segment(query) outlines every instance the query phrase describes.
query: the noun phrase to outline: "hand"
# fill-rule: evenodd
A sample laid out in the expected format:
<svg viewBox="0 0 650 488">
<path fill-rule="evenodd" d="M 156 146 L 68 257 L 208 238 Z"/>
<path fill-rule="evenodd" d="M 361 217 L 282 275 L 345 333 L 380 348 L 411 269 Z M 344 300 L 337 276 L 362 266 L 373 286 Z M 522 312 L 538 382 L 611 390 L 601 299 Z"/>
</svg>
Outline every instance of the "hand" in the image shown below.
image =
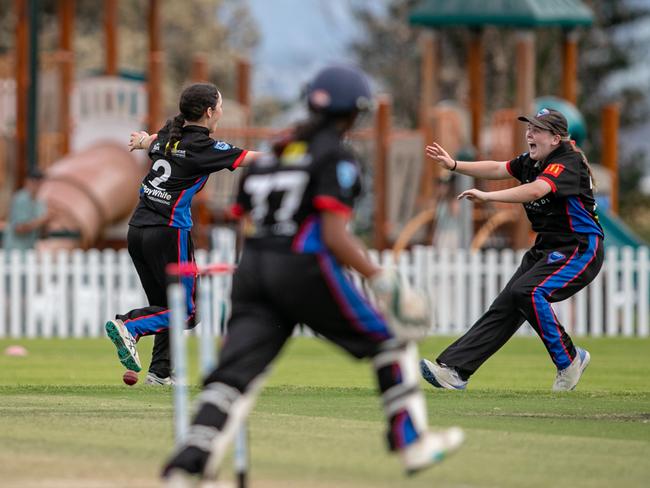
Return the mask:
<svg viewBox="0 0 650 488">
<path fill-rule="evenodd" d="M 437 143 L 433 141 L 432 145 L 427 145 L 425 149 L 427 156 L 428 156 L 445 169 L 450 170 L 455 166 L 455 160 Z"/>
<path fill-rule="evenodd" d="M 420 340 L 426 336 L 430 328 L 430 304 L 425 294 L 419 290 L 411 288 L 408 284 L 395 270 L 381 270 L 369 279 L 369 285 L 375 296 L 378 307 L 382 313 L 395 337 L 402 340 Z"/>
<path fill-rule="evenodd" d="M 132 151 L 136 149 L 147 149 L 153 141 L 157 139 L 157 134 L 150 135 L 145 131 L 139 131 L 131 133 L 128 145 L 130 149 L 128 151 Z"/>
<path fill-rule="evenodd" d="M 485 192 L 477 189 L 471 189 L 463 192 L 456 198 L 459 200 L 465 198 L 471 201 L 478 201 L 485 202 L 490 200 L 489 196 L 489 192 Z"/>
</svg>

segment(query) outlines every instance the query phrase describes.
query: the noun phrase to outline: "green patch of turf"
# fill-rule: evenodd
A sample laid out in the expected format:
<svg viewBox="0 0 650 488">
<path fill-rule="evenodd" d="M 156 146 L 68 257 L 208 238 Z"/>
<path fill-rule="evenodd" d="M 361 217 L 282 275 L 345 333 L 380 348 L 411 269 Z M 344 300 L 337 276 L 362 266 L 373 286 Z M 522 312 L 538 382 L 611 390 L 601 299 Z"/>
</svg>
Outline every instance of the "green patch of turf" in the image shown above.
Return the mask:
<svg viewBox="0 0 650 488">
<path fill-rule="evenodd" d="M 293 340 L 275 367 L 250 421 L 253 487 L 294 487 L 546 487 L 561 483 L 573 487 L 645 487 L 650 476 L 647 460 L 650 455 L 650 340 L 594 339 L 579 341 L 592 353 L 592 362 L 576 391 L 560 394 L 549 392 L 555 373 L 543 347 L 536 338 L 514 338 L 472 377 L 467 392 L 436 391 L 423 382 L 432 427 L 459 425 L 467 431 L 467 443 L 460 452 L 444 463 L 413 478 L 404 478 L 397 459 L 384 451 L 384 417 L 369 363 L 354 361 L 323 342 L 312 339 Z M 0 485 L 12 487 L 49 486 L 83 487 L 94 486 L 157 486 L 158 469 L 172 448 L 171 388 L 167 387 L 126 386 L 121 383 L 122 368 L 118 363 L 113 346 L 106 340 L 0 340 L 0 351 L 10 344 L 19 343 L 28 348 L 28 357 L 0 357 Z M 432 359 L 451 339 L 430 340 L 421 345 L 422 354 Z M 150 341 L 139 344 L 143 363 L 148 364 Z M 231 461 L 226 461 L 226 475 L 231 471 Z"/>
</svg>

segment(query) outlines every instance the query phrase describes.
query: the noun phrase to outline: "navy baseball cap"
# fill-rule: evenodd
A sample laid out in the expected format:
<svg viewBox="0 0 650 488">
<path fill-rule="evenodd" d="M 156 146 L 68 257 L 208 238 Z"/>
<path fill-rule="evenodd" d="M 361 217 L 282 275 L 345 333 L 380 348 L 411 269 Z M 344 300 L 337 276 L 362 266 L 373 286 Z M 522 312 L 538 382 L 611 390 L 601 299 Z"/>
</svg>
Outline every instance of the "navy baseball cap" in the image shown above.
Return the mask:
<svg viewBox="0 0 650 488">
<path fill-rule="evenodd" d="M 567 119 L 565 117 L 562 113 L 556 110 L 547 108 L 543 108 L 533 116 L 519 116 L 517 120 L 526 122 L 541 129 L 546 130 L 563 137 L 569 136 Z"/>
</svg>

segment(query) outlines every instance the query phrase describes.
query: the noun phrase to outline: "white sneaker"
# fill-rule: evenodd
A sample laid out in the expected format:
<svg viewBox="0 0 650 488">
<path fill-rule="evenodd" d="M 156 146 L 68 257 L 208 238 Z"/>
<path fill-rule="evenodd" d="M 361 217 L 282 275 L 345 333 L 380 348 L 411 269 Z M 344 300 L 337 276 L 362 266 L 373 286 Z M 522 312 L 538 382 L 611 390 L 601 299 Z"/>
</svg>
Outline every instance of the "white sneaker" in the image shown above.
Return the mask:
<svg viewBox="0 0 650 488">
<path fill-rule="evenodd" d="M 457 371 L 452 368 L 440 364 L 436 362 L 432 362 L 426 359 L 422 359 L 420 362 L 420 370 L 424 379 L 436 388 L 441 388 L 453 390 L 464 390 L 466 387 L 468 382 L 460 377 Z"/>
<path fill-rule="evenodd" d="M 165 377 L 161 377 L 154 373 L 148 371 L 145 381 L 145 385 L 163 386 L 167 386 L 174 385 L 174 379 L 170 376 Z"/>
<path fill-rule="evenodd" d="M 118 356 L 120 361 L 127 369 L 138 372 L 142 369 L 136 346 L 136 341 L 124 325 L 123 321 L 119 319 L 109 321 L 104 325 L 108 336 L 117 348 Z"/>
<path fill-rule="evenodd" d="M 433 433 L 429 432 L 424 433 L 416 442 L 407 446 L 399 452 L 407 474 L 411 475 L 423 469 L 438 463 L 460 448 L 465 438 L 464 432 L 459 427 L 451 427 L 451 428 Z"/>
<path fill-rule="evenodd" d="M 576 346 L 576 356 L 572 362 L 566 369 L 558 370 L 556 378 L 552 388 L 553 391 L 569 391 L 575 389 L 584 371 L 590 363 L 590 356 L 589 352 Z"/>
</svg>

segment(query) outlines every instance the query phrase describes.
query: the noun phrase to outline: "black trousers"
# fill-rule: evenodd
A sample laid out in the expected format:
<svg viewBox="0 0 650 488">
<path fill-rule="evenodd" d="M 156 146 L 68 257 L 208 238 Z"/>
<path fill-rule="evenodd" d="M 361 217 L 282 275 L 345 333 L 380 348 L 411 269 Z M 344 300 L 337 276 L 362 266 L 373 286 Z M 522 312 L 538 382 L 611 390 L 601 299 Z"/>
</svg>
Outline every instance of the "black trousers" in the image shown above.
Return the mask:
<svg viewBox="0 0 650 488">
<path fill-rule="evenodd" d="M 206 384 L 217 381 L 231 385 L 243 392 L 251 381 L 262 373 L 278 354 L 292 333 L 295 324 L 306 324 L 319 335 L 338 345 L 357 358 L 373 357 L 381 344 L 392 337 L 385 320 L 357 289 L 330 255 L 296 254 L 260 251 L 255 249 L 246 249 L 233 279 L 232 300 L 232 313 L 228 326 L 228 333 L 220 354 L 218 369 L 205 380 Z"/>
<path fill-rule="evenodd" d="M 421 398 L 417 383 L 404 371 L 407 345 L 395 339 L 385 320 L 353 283 L 330 253 L 312 254 L 295 254 L 264 251 L 250 247 L 245 250 L 233 280 L 232 311 L 226 339 L 221 351 L 218 366 L 203 382 L 207 389 L 219 388 L 219 384 L 246 393 L 251 383 L 267 369 L 289 339 L 296 324 L 306 324 L 320 336 L 332 342 L 357 358 L 389 358 L 374 364 L 379 389 L 382 395 L 394 392 L 388 399 L 382 396 L 384 403 L 392 405 L 389 410 L 387 439 L 391 449 L 399 449 L 416 440 L 423 428 L 412 411 Z M 221 431 L 230 412 L 216 404 L 208 402 L 200 406 L 193 425 L 208 425 Z"/>
<path fill-rule="evenodd" d="M 148 299 L 149 306 L 132 310 L 116 317 L 122 320 L 136 339 L 145 335 L 155 334 L 151 365 L 149 371 L 161 377 L 170 376 L 169 310 L 167 304 L 167 290 L 168 278 L 166 272 L 167 264 L 194 261 L 194 251 L 191 236 L 189 231 L 171 227 L 158 226 L 142 227 L 129 226 L 127 237 L 128 250 Z M 194 327 L 194 306 L 196 286 L 196 277 L 183 279 L 187 297 L 188 327 Z"/>
<path fill-rule="evenodd" d="M 603 249 L 601 236 L 576 234 L 563 236 L 539 235 L 535 244 L 524 256 L 518 269 L 484 315 L 472 326 L 470 330 L 441 353 L 436 361 L 457 369 L 465 379 L 472 375 L 487 359 L 502 347 L 527 319 L 544 343 L 557 369 L 564 369 L 573 361 L 576 351 L 571 339 L 555 315 L 550 304 L 567 299 L 589 284 L 597 275 L 603 264 Z"/>
</svg>

